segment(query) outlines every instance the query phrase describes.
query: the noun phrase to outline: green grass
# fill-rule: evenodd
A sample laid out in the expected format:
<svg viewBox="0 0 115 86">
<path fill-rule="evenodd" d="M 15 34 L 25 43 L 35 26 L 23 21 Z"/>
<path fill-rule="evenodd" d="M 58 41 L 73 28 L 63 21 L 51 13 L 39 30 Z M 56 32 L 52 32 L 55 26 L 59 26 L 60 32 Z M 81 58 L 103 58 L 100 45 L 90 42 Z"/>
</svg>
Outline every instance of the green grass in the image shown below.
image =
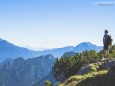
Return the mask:
<svg viewBox="0 0 115 86">
<path fill-rule="evenodd" d="M 94 72 L 83 75 L 76 75 L 71 77 L 63 83 L 58 86 L 115 86 L 115 82 L 114 85 L 110 85 L 110 81 L 111 82 L 115 80 L 115 77 L 109 77 L 107 74 L 108 71 L 107 70 L 103 70 L 103 71 Z M 109 84 L 107 84 L 108 82 L 109 80 Z"/>
</svg>

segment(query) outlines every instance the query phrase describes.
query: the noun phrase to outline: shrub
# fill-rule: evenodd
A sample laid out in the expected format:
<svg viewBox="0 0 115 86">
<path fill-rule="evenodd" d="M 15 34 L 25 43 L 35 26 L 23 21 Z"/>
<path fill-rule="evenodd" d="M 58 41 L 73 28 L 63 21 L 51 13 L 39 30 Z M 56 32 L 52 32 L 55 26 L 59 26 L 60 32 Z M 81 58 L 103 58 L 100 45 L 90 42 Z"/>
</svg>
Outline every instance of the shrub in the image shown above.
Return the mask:
<svg viewBox="0 0 115 86">
<path fill-rule="evenodd" d="M 47 80 L 45 83 L 45 86 L 53 86 L 51 82 Z"/>
</svg>

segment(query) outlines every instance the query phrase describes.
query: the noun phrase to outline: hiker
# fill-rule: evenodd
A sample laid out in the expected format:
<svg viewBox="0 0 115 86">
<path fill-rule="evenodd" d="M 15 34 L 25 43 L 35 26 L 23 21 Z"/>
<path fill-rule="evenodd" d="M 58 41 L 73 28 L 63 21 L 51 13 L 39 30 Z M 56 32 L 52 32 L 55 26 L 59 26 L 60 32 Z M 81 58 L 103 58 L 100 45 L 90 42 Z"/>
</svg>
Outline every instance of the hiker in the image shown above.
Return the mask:
<svg viewBox="0 0 115 86">
<path fill-rule="evenodd" d="M 103 41 L 104 47 L 103 48 L 105 53 L 104 57 L 106 58 L 109 58 L 109 47 L 112 43 L 112 40 L 110 35 L 108 35 L 108 30 L 105 30 L 104 33 Z"/>
</svg>

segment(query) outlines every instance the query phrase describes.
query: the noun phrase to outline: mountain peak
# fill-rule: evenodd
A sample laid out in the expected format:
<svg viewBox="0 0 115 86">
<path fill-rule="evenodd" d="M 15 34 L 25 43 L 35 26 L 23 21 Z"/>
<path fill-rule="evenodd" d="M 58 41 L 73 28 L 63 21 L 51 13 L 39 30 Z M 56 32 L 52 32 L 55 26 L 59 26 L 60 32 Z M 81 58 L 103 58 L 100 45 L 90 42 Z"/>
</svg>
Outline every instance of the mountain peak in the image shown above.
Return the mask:
<svg viewBox="0 0 115 86">
<path fill-rule="evenodd" d="M 74 52 L 81 52 L 87 50 L 91 50 L 92 49 L 98 51 L 102 50 L 101 49 L 101 47 L 99 46 L 95 46 L 97 45 L 90 43 L 92 42 L 83 42 L 79 44 L 74 48 Z"/>
<path fill-rule="evenodd" d="M 0 37 L 0 42 L 5 40 L 1 38 Z"/>
<path fill-rule="evenodd" d="M 82 47 L 83 47 L 86 46 L 84 47 L 88 46 L 86 47 L 90 46 L 95 45 L 89 42 L 83 42 L 79 44 L 75 47 L 79 47 L 77 46 Z"/>
<path fill-rule="evenodd" d="M 94 45 L 90 42 L 83 42 L 79 44 L 83 44 Z"/>
</svg>

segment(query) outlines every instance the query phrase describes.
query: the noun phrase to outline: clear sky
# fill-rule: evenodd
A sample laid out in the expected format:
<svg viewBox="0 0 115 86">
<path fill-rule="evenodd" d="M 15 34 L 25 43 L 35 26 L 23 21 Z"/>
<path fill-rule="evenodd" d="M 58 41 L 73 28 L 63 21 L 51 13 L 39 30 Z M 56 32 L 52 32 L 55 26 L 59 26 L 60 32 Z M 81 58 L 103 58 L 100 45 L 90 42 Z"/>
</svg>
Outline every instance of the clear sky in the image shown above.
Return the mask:
<svg viewBox="0 0 115 86">
<path fill-rule="evenodd" d="M 52 48 L 68 46 L 74 46 L 82 42 L 91 42 L 94 44 L 98 45 L 102 45 L 102 41 L 103 33 L 106 28 L 107 28 L 115 41 L 115 0 L 0 0 L 0 38 L 2 38 L 10 42 L 19 46 L 30 46 L 34 48 Z M 108 2 L 113 2 L 113 5 L 109 6 L 101 6 L 94 2 L 99 2 L 97 1 Z"/>
</svg>

